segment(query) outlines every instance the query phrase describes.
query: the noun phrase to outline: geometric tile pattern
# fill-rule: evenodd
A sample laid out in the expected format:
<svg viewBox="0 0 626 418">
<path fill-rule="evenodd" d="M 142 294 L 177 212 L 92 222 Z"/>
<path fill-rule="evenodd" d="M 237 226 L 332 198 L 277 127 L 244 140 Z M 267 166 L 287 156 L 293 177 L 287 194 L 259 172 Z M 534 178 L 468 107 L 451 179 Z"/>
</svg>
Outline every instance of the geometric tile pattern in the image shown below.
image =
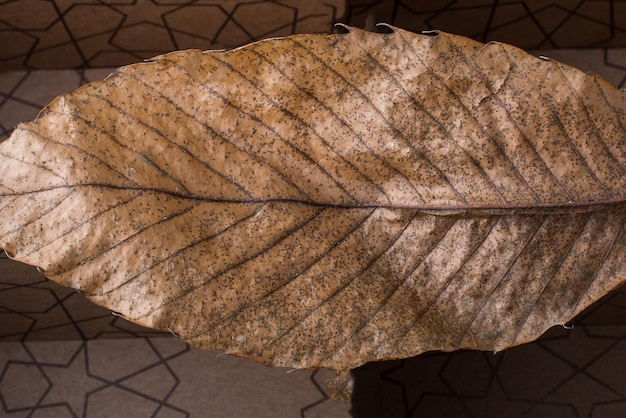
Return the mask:
<svg viewBox="0 0 626 418">
<path fill-rule="evenodd" d="M 0 417 L 203 417 L 208 416 L 338 418 L 356 417 L 423 418 L 543 418 L 623 418 L 626 414 L 626 287 L 616 291 L 575 318 L 572 329 L 554 327 L 536 342 L 495 354 L 480 352 L 428 353 L 409 359 L 365 365 L 355 372 L 355 394 L 352 406 L 328 400 L 324 385 L 328 372 L 272 370 L 245 360 L 190 348 L 175 339 L 132 324 L 86 301 L 81 295 L 44 279 L 35 269 L 10 260 L 0 255 Z M 299 7 L 295 17 L 282 18 L 304 1 L 239 1 L 223 2 L 192 0 L 0 0 L 0 64 L 1 68 L 32 68 L 81 67 L 76 69 L 0 72 L 0 141 L 6 138 L 18 121 L 33 119 L 42 107 L 59 94 L 110 74 L 111 68 L 85 68 L 105 65 L 116 66 L 160 53 L 162 49 L 198 48 L 211 49 L 230 36 L 242 44 L 259 37 L 287 34 L 309 23 L 328 25 L 342 14 L 342 2 L 324 1 L 327 10 L 318 16 Z M 352 0 L 344 21 L 363 28 L 367 17 L 416 31 L 435 28 L 472 36 L 481 41 L 498 39 L 602 75 L 618 87 L 626 88 L 626 1 L 577 0 L 553 2 L 500 0 L 453 0 L 442 2 L 427 0 Z M 194 23 L 207 22 L 222 13 L 222 25 Z M 265 13 L 252 13 L 255 7 L 268 7 Z M 92 17 L 95 10 L 102 19 Z M 583 50 L 572 48 L 594 46 Z"/>
<path fill-rule="evenodd" d="M 136 326 L 86 301 L 81 295 L 46 280 L 33 268 L 10 260 L 0 254 L 0 342 L 0 386 L 0 416 L 15 417 L 39 416 L 70 417 L 118 416 L 122 406 L 126 417 L 204 417 L 209 410 L 216 414 L 207 416 L 260 417 L 264 411 L 272 411 L 271 417 L 344 418 L 349 416 L 347 405 L 329 400 L 324 389 L 324 371 L 296 371 L 288 374 L 282 369 L 269 369 L 247 361 L 188 348 L 173 338 L 153 338 L 156 332 Z M 543 417 L 558 418 L 623 418 L 626 414 L 626 288 L 622 288 L 584 312 L 576 319 L 571 330 L 560 327 L 552 328 L 539 341 L 496 354 L 477 352 L 429 353 L 407 360 L 368 364 L 355 372 L 355 395 L 351 411 L 354 417 L 441 418 Z M 0 121 L 12 115 L 19 120 L 32 119 L 43 105 L 56 95 L 87 81 L 103 78 L 108 70 L 0 73 Z M 584 51 L 549 51 L 551 56 L 579 66 L 587 66 L 607 76 L 607 69 L 612 71 L 613 82 L 625 88 L 626 66 L 613 49 Z"/>
<path fill-rule="evenodd" d="M 0 70 L 116 67 L 174 50 L 191 48 L 216 49 L 236 47 L 262 38 L 310 32 L 328 32 L 345 10 L 344 0 L 326 0 L 322 2 L 306 0 L 110 0 L 0 0 Z"/>
<path fill-rule="evenodd" d="M 39 69 L 116 67 L 174 50 L 191 48 L 208 49 L 230 48 L 263 38 L 297 33 L 328 32 L 337 20 L 359 27 L 385 22 L 413 31 L 438 29 L 475 38 L 480 41 L 499 40 L 527 49 L 626 47 L 626 2 L 622 0 L 562 0 L 550 2 L 531 0 L 451 0 L 444 2 L 433 0 L 330 0 L 322 1 L 296 0 L 0 0 L 0 71 Z"/>
<path fill-rule="evenodd" d="M 548 1 L 526 0 L 451 0 L 443 2 L 434 0 L 392 0 L 382 1 L 360 0 L 350 0 L 347 14 L 344 20 L 355 26 L 364 27 L 368 18 L 372 21 L 385 22 L 413 31 L 437 29 L 467 36 L 482 42 L 493 40 L 501 41 L 526 49 L 626 47 L 626 2 L 622 0 L 570 0 Z"/>
<path fill-rule="evenodd" d="M 321 371 L 296 371 L 289 373 L 284 369 L 271 369 L 251 362 L 206 351 L 196 350 L 173 338 L 137 338 L 133 339 L 107 339 L 87 341 L 55 341 L 0 344 L 0 417 L 89 417 L 177 418 L 190 417 L 269 418 L 292 417 L 319 418 L 348 418 L 350 406 L 344 403 L 331 401 L 323 388 L 323 380 L 328 374 Z"/>
<path fill-rule="evenodd" d="M 73 339 L 79 340 L 162 335 L 162 333 L 138 326 L 112 314 L 110 310 L 99 307 L 88 301 L 83 296 L 72 290 L 59 285 L 46 279 L 37 272 L 35 268 L 9 260 L 3 252 L 0 256 L 0 341 L 68 340 Z"/>
<path fill-rule="evenodd" d="M 72 90 L 88 82 L 102 79 L 112 72 L 112 69 L 85 69 L 71 70 L 19 71 L 0 73 L 0 140 L 5 139 L 19 121 L 33 120 L 42 108 L 58 95 Z"/>
<path fill-rule="evenodd" d="M 513 348 L 496 354 L 484 352 L 469 351 L 449 353 L 428 353 L 407 360 L 368 364 L 355 372 L 354 416 L 360 418 L 388 417 L 393 418 L 495 418 L 499 417 L 602 418 L 622 418 L 626 415 L 626 308 L 626 287 L 610 295 L 574 320 L 572 328 L 554 327 L 536 342 Z"/>
<path fill-rule="evenodd" d="M 623 418 L 626 411 L 626 376 L 623 366 L 626 360 L 626 288 L 609 295 L 576 318 L 570 328 L 555 327 L 535 342 L 497 353 L 466 351 L 447 353 L 433 352 L 409 359 L 368 364 L 355 371 L 355 394 L 351 405 L 329 400 L 324 383 L 330 372 L 268 368 L 246 360 L 191 348 L 174 338 L 151 338 L 5 342 L 0 344 L 0 416 L 15 417 L 38 416 L 73 417 L 127 416 L 140 417 L 194 417 L 217 416 L 239 417 L 372 418 L 540 418 Z"/>
</svg>

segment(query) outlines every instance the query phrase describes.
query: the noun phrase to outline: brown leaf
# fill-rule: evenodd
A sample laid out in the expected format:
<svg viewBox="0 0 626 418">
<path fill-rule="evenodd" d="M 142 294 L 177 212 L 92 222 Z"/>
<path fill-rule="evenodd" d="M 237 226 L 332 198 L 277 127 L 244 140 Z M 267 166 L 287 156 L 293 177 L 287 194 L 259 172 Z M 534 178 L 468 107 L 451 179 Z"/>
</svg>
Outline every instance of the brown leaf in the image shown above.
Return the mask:
<svg viewBox="0 0 626 418">
<path fill-rule="evenodd" d="M 91 299 L 142 325 L 170 330 L 195 346 L 216 349 L 271 365 L 300 368 L 325 367 L 343 372 L 372 360 L 408 357 L 429 350 L 481 349 L 498 350 L 533 340 L 552 325 L 563 324 L 595 300 L 626 281 L 626 95 L 599 77 L 553 61 L 537 59 L 512 46 L 496 43 L 486 45 L 442 32 L 419 36 L 396 28 L 388 36 L 351 29 L 347 35 L 303 35 L 260 42 L 229 52 L 184 51 L 157 57 L 153 61 L 121 68 L 105 81 L 91 84 L 54 100 L 34 122 L 19 125 L 10 139 L 0 146 L 0 163 L 4 171 L 0 184 L 0 245 L 16 259 L 41 267 L 48 278 L 83 291 Z"/>
</svg>

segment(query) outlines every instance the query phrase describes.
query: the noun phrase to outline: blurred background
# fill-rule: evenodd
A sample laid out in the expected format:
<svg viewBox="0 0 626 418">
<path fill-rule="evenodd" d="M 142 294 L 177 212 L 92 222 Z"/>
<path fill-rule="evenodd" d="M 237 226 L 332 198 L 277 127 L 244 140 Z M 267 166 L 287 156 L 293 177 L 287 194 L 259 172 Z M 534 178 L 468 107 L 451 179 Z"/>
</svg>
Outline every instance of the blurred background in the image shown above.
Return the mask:
<svg viewBox="0 0 626 418">
<path fill-rule="evenodd" d="M 352 405 L 328 400 L 324 382 L 330 372 L 271 369 L 217 353 L 196 351 L 168 335 L 140 328 L 85 300 L 81 295 L 45 280 L 35 269 L 0 256 L 0 417 L 308 417 L 488 418 L 515 417 L 620 418 L 626 416 L 626 289 L 616 291 L 577 317 L 572 329 L 552 328 L 539 341 L 496 354 L 479 352 L 430 353 L 411 359 L 366 365 L 355 372 L 355 394 Z M 0 140 L 6 139 L 17 122 L 35 118 L 40 109 L 57 96 L 87 82 L 102 79 L 116 67 L 182 48 L 218 49 L 235 47 L 258 39 L 300 33 L 329 33 L 336 21 L 371 30 L 378 21 L 415 31 L 438 29 L 475 38 L 480 41 L 500 40 L 596 73 L 626 89 L 626 0 L 521 1 L 503 0 L 318 0 L 235 1 L 227 0 L 0 0 Z"/>
</svg>

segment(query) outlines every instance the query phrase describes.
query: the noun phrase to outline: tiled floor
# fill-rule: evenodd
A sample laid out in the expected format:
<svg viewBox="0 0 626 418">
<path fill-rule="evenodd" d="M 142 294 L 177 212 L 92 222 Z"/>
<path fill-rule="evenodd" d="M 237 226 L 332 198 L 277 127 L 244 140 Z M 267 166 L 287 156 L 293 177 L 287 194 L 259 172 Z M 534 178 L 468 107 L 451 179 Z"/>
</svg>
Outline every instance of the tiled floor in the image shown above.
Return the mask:
<svg viewBox="0 0 626 418">
<path fill-rule="evenodd" d="M 88 302 L 80 295 L 45 279 L 32 267 L 11 261 L 3 253 L 0 257 L 0 342 L 0 395 L 0 417 L 222 417 L 268 417 L 349 418 L 350 405 L 329 400 L 325 390 L 325 380 L 333 374 L 326 371 L 298 371 L 268 368 L 249 361 L 191 348 L 175 338 L 136 326 Z"/>
<path fill-rule="evenodd" d="M 483 352 L 429 353 L 407 360 L 367 365 L 356 372 L 355 391 L 353 406 L 354 417 L 428 418 L 623 418 L 626 414 L 626 287 L 577 317 L 572 329 L 557 327 L 551 329 L 538 341 L 495 354 Z"/>
<path fill-rule="evenodd" d="M 626 416 L 626 287 L 580 315 L 571 331 L 561 327 L 550 330 L 540 341 L 496 354 L 476 352 L 430 353 L 411 359 L 367 365 L 356 371 L 353 406 L 329 400 L 325 390 L 326 371 L 292 371 L 268 368 L 217 353 L 194 350 L 173 338 L 137 327 L 89 303 L 78 294 L 46 281 L 32 268 L 0 258 L 0 417 L 195 417 L 444 418 L 588 418 L 620 418 Z M 502 0 L 456 0 L 445 2 L 394 0 L 381 1 L 353 0 L 345 20 L 362 27 L 368 15 L 415 31 L 433 27 L 487 39 L 498 39 L 534 49 L 585 45 L 602 46 L 592 49 L 554 49 L 535 52 L 596 72 L 622 88 L 626 88 L 626 1 L 612 0 L 546 2 Z M 17 0 L 0 0 L 0 62 L 16 67 L 46 65 L 45 56 L 59 57 L 66 50 L 79 61 L 65 60 L 63 66 L 104 63 L 109 59 L 134 60 L 156 50 L 124 45 L 122 34 L 151 26 L 168 30 L 169 39 L 187 39 L 172 19 L 187 12 L 172 6 L 186 1 L 19 0 L 21 17 L 26 3 L 53 8 L 55 16 L 6 22 L 7 8 L 16 7 Z M 5 139 L 18 121 L 32 119 L 53 97 L 89 81 L 104 78 L 112 69 L 96 69 L 0 72 L 0 140 Z M 97 28 L 72 16 L 94 6 L 122 15 L 117 26 L 106 27 L 97 33 L 83 33 Z M 17 34 L 34 41 L 27 51 L 8 58 L 7 52 L 20 45 L 10 40 Z M 151 9 L 150 22 L 132 21 L 142 14 L 132 12 L 131 5 Z M 194 42 L 215 41 L 217 37 L 204 36 L 201 29 L 194 29 Z M 238 25 L 240 16 L 233 12 L 226 21 Z M 270 21 L 273 31 L 281 31 L 282 26 Z M 209 5 L 208 1 L 193 1 L 194 6 Z"/>
<path fill-rule="evenodd" d="M 0 400 L 2 404 L 0 415 L 4 417 L 53 417 L 57 418 L 86 417 L 153 417 L 157 418 L 198 417 L 237 417 L 274 418 L 278 417 L 339 418 L 350 417 L 348 404 L 330 401 L 322 388 L 327 371 L 293 371 L 270 369 L 251 362 L 210 352 L 194 350 L 173 338 L 149 338 L 49 341 L 3 343 L 0 349 Z"/>
<path fill-rule="evenodd" d="M 480 41 L 498 40 L 527 49 L 539 49 L 597 47 L 601 46 L 622 47 L 626 46 L 626 3 L 622 0 L 568 0 L 548 1 L 526 0 L 449 0 L 445 1 L 427 0 L 387 0 L 383 1 L 361 0 L 349 0 L 348 16 L 344 19 L 354 25 L 362 28 L 367 19 L 373 17 L 378 21 L 386 22 L 411 31 L 419 31 L 427 29 L 437 29 L 475 38 Z"/>
<path fill-rule="evenodd" d="M 449 0 L 444 2 L 429 0 L 326 0 L 322 2 L 306 0 L 212 0 L 0 0 L 0 70 L 38 69 L 119 66 L 171 50 L 191 48 L 212 49 L 237 46 L 264 37 L 285 35 L 294 32 L 327 31 L 330 22 L 339 20 L 362 28 L 368 18 L 414 31 L 434 28 L 476 38 L 481 41 L 498 40 L 529 49 L 567 48 L 608 46 L 626 47 L 626 2 L 619 0 L 562 0 L 551 2 L 531 0 Z"/>
<path fill-rule="evenodd" d="M 234 47 L 265 37 L 329 30 L 332 23 L 345 13 L 345 0 L 327 0 L 320 2 L 305 0 L 278 0 L 268 1 L 246 0 L 90 0 L 0 0 L 0 70 L 65 68 L 119 66 L 173 50 L 190 48 L 215 49 Z"/>
<path fill-rule="evenodd" d="M 152 334 L 119 319 L 104 310 L 87 305 L 80 295 L 41 280 L 35 270 L 3 259 L 0 265 L 1 330 L 4 342 L 0 343 L 0 417 L 207 417 L 406 418 L 497 418 L 504 417 L 587 418 L 622 418 L 626 413 L 626 287 L 610 295 L 577 318 L 572 329 L 554 327 L 538 341 L 496 354 L 481 352 L 429 353 L 411 359 L 371 364 L 355 371 L 355 393 L 352 406 L 328 399 L 324 382 L 331 374 L 327 371 L 294 371 L 268 368 L 249 361 L 190 348 L 173 337 Z M 19 297 L 19 290 L 27 290 L 32 297 L 19 305 L 21 313 L 7 302 Z M 26 329 L 15 331 L 16 317 L 31 321 Z M 55 308 L 65 313 L 54 314 Z M 50 340 L 55 336 L 66 340 Z"/>
</svg>

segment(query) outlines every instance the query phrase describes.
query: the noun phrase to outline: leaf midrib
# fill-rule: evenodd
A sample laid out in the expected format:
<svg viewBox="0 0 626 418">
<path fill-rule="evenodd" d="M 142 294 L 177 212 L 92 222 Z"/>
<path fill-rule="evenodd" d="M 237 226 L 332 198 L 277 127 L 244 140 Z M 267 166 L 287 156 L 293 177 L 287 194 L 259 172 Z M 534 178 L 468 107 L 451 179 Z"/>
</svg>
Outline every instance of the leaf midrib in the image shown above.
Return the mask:
<svg viewBox="0 0 626 418">
<path fill-rule="evenodd" d="M 65 188 L 93 188 L 160 193 L 175 198 L 210 203 L 249 204 L 282 203 L 309 206 L 333 208 L 358 209 L 400 209 L 430 212 L 432 214 L 439 212 L 443 215 L 457 214 L 464 211 L 467 216 L 485 214 L 492 215 L 521 214 L 526 211 L 536 214 L 544 213 L 549 214 L 563 213 L 580 210 L 587 211 L 604 210 L 622 206 L 626 206 L 626 197 L 620 197 L 615 199 L 581 202 L 577 201 L 557 203 L 501 204 L 457 204 L 453 205 L 437 204 L 402 205 L 371 202 L 357 203 L 338 203 L 289 198 L 280 198 L 230 199 L 209 197 L 182 193 L 170 190 L 150 187 L 132 186 L 121 186 L 99 183 L 84 183 L 75 185 L 57 186 L 28 191 L 0 194 L 0 198 L 42 193 Z"/>
</svg>

